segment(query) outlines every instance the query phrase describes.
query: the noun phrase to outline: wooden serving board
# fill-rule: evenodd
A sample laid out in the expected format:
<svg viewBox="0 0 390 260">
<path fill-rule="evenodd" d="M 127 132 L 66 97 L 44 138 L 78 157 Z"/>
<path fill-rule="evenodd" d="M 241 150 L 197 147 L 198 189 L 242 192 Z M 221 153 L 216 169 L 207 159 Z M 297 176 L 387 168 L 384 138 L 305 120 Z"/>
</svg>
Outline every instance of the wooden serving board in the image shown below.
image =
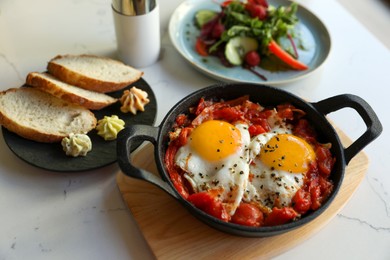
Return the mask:
<svg viewBox="0 0 390 260">
<path fill-rule="evenodd" d="M 348 165 L 343 183 L 339 192 L 332 204 L 319 217 L 302 227 L 281 235 L 263 238 L 251 238 L 235 236 L 223 233 L 208 226 L 194 217 L 177 201 L 162 190 L 148 182 L 128 177 L 121 172 L 117 176 L 117 183 L 124 200 L 132 213 L 153 253 L 157 259 L 239 259 L 270 258 L 286 251 L 314 234 L 327 224 L 343 207 L 348 201 L 363 179 L 367 170 L 369 159 L 362 151 Z M 131 155 L 134 165 L 147 170 L 153 173 L 157 173 L 153 154 L 153 146 L 148 144 Z M 338 131 L 341 140 L 344 145 L 348 145 L 352 142 L 346 135 Z"/>
</svg>

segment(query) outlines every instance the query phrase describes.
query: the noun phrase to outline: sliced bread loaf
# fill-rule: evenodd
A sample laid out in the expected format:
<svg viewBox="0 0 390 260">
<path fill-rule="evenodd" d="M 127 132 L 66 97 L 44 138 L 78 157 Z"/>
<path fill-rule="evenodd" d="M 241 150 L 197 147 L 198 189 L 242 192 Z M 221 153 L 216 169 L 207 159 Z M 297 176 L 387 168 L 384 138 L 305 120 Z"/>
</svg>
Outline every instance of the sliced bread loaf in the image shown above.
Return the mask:
<svg viewBox="0 0 390 260">
<path fill-rule="evenodd" d="M 25 87 L 9 89 L 0 93 L 0 124 L 9 130 L 25 138 L 36 141 L 50 143 L 55 142 L 59 142 L 71 133 L 86 133 L 95 128 L 97 121 L 94 115 L 90 110 L 75 104 L 67 102 L 54 96 L 35 88 Z"/>
<path fill-rule="evenodd" d="M 71 85 L 63 82 L 59 80 L 53 76 L 47 73 L 32 72 L 27 75 L 26 83 L 31 86 L 38 88 L 55 96 L 69 102 L 78 104 L 92 110 L 99 110 L 116 102 L 117 102 L 117 99 L 103 93 L 88 90 Z"/>
<path fill-rule="evenodd" d="M 49 61 L 47 68 L 48 72 L 62 81 L 67 83 L 73 85 L 86 89 L 102 93 L 106 93 L 120 90 L 138 80 L 142 77 L 143 73 L 135 68 L 128 66 L 121 62 L 108 58 L 90 55 L 59 55 Z"/>
</svg>

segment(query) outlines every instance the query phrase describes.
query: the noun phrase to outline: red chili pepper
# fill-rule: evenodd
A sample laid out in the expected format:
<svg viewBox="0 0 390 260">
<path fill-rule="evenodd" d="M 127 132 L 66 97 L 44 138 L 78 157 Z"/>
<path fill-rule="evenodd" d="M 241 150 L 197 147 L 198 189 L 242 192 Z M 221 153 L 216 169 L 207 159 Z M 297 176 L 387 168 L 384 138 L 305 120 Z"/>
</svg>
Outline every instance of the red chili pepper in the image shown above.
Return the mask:
<svg viewBox="0 0 390 260">
<path fill-rule="evenodd" d="M 308 66 L 298 60 L 293 57 L 279 46 L 274 40 L 271 40 L 271 41 L 268 46 L 269 49 L 271 53 L 272 53 L 281 60 L 287 64 L 292 68 L 296 70 L 304 70 L 308 69 Z"/>
</svg>

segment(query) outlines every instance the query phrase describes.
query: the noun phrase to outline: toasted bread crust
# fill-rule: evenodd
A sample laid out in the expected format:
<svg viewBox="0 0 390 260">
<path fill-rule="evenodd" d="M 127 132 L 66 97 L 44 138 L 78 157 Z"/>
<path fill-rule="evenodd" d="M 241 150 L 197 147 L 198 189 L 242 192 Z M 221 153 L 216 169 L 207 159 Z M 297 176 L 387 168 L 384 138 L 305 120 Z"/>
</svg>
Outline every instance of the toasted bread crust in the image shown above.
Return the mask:
<svg viewBox="0 0 390 260">
<path fill-rule="evenodd" d="M 12 132 L 15 133 L 20 136 L 27 139 L 39 142 L 48 143 L 52 143 L 59 142 L 65 137 L 63 136 L 50 134 L 46 133 L 42 133 L 32 128 L 28 128 L 23 126 L 16 123 L 10 118 L 5 115 L 0 111 L 0 124 L 7 129 Z"/>
<path fill-rule="evenodd" d="M 135 72 L 134 77 L 126 81 L 120 82 L 114 82 L 93 78 L 78 72 L 72 69 L 57 63 L 58 60 L 65 58 L 71 57 L 73 55 L 59 55 L 50 60 L 47 66 L 47 70 L 53 75 L 59 79 L 69 84 L 77 86 L 85 89 L 94 91 L 102 93 L 107 93 L 117 91 L 122 89 L 138 80 L 143 76 L 143 72 L 137 70 L 132 68 Z M 112 63 L 115 63 L 121 66 L 128 66 L 118 61 L 107 58 L 90 55 L 80 55 L 77 57 L 93 58 L 97 58 L 102 60 L 106 60 Z"/>
<path fill-rule="evenodd" d="M 112 104 L 118 101 L 114 98 L 105 102 L 94 100 L 89 99 L 91 98 L 81 96 L 74 93 L 68 92 L 53 82 L 42 77 L 40 77 L 40 73 L 33 72 L 29 73 L 26 79 L 26 83 L 29 85 L 42 90 L 52 95 L 72 103 L 75 103 L 92 110 L 99 110 Z M 106 94 L 100 93 L 102 96 Z"/>
<path fill-rule="evenodd" d="M 62 129 L 56 129 L 59 130 L 55 133 L 46 132 L 38 127 L 27 123 L 18 123 L 18 120 L 14 118 L 11 114 L 7 113 L 5 108 L 0 103 L 0 124 L 6 128 L 10 131 L 15 133 L 22 137 L 31 140 L 39 142 L 50 143 L 59 142 L 65 137 L 71 134 Z M 82 129 L 85 133 L 95 128 L 97 121 L 93 113 L 87 109 L 77 105 L 61 101 L 63 105 L 64 113 L 69 113 L 69 117 L 73 117 L 75 112 L 71 109 L 73 109 L 85 114 L 83 115 L 87 116 L 90 121 L 90 125 L 86 129 Z M 8 97 L 4 97 L 4 96 L 13 92 L 24 91 L 28 92 L 31 91 L 38 91 L 44 93 L 40 90 L 26 87 L 21 88 L 12 88 L 2 92 L 0 92 L 0 100 Z M 58 98 L 51 96 L 53 101 L 51 104 L 55 107 L 59 107 Z M 22 114 L 26 114 L 28 111 L 21 110 L 18 115 Z M 48 114 L 42 116 L 54 116 L 49 114 Z M 57 127 L 54 124 L 53 127 Z"/>
</svg>

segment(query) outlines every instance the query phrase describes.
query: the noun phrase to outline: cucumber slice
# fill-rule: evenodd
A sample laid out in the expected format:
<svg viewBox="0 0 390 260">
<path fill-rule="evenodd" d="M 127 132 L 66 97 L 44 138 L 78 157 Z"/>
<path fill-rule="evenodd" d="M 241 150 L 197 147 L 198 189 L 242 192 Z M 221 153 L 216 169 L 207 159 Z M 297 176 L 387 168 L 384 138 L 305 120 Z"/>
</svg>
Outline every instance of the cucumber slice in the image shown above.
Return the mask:
<svg viewBox="0 0 390 260">
<path fill-rule="evenodd" d="M 210 10 L 199 10 L 195 15 L 195 20 L 196 26 L 198 26 L 200 28 L 205 24 L 215 17 L 216 17 L 217 13 L 217 12 Z"/>
<path fill-rule="evenodd" d="M 241 65 L 243 62 L 246 52 L 247 54 L 250 50 L 251 51 L 257 50 L 258 46 L 258 42 L 253 38 L 247 37 L 235 37 L 231 39 L 230 39 L 227 44 L 225 48 L 225 56 L 229 62 L 233 65 Z"/>
</svg>

